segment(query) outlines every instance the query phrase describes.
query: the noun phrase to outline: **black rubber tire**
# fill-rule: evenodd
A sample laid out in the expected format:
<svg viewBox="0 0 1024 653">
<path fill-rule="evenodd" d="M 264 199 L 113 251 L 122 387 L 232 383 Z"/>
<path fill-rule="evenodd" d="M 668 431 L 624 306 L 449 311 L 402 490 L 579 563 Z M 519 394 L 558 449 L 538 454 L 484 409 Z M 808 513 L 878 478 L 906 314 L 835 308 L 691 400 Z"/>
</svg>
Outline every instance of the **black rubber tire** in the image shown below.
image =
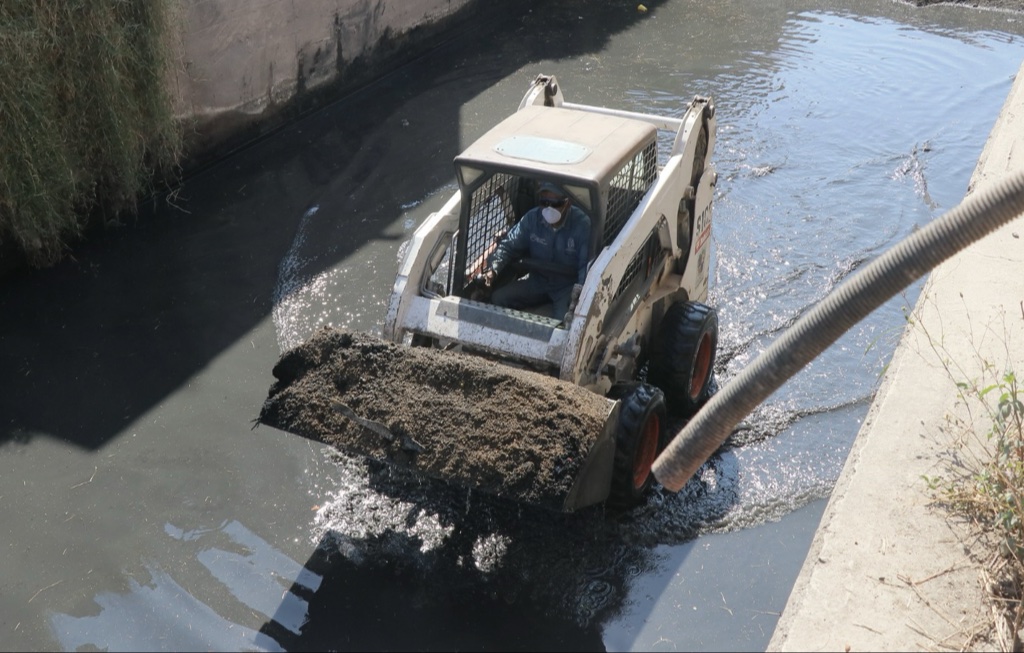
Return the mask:
<svg viewBox="0 0 1024 653">
<path fill-rule="evenodd" d="M 659 387 L 664 393 L 669 412 L 673 415 L 685 418 L 692 417 L 709 399 L 718 341 L 718 320 L 716 311 L 707 305 L 697 302 L 675 302 L 666 311 L 651 345 L 647 381 Z"/>
<path fill-rule="evenodd" d="M 626 390 L 621 398 L 620 412 L 616 432 L 616 449 L 610 493 L 606 503 L 607 509 L 614 514 L 620 514 L 631 509 L 639 503 L 655 481 L 651 468 L 654 461 L 665 445 L 664 431 L 667 419 L 664 395 L 660 389 L 645 383 L 637 383 Z"/>
</svg>

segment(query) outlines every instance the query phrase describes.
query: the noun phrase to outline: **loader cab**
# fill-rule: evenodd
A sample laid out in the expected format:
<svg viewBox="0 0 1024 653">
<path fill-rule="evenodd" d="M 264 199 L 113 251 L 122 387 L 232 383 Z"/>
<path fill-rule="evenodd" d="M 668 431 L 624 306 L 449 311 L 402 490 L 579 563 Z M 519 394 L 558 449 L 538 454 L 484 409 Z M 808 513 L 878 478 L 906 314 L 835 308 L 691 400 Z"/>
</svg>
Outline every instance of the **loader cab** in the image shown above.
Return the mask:
<svg viewBox="0 0 1024 653">
<path fill-rule="evenodd" d="M 691 148 L 691 140 L 679 141 L 685 127 L 691 133 L 691 118 L 675 119 L 566 103 L 547 107 L 527 103 L 470 144 L 454 160 L 458 190 L 417 228 L 404 251 L 382 330 L 390 340 L 475 354 L 563 378 L 603 394 L 613 381 L 632 379 L 647 341 L 667 304 L 690 296 L 687 273 L 697 289 L 707 268 L 700 264 L 677 269 L 677 232 L 684 201 L 691 194 L 689 169 L 678 154 Z M 517 310 L 494 304 L 486 292 L 475 294 L 472 279 L 485 269 L 487 254 L 536 202 L 538 184 L 548 181 L 560 187 L 591 220 L 590 260 L 578 303 L 569 319 L 535 307 Z M 675 139 L 661 138 L 675 129 Z"/>
<path fill-rule="evenodd" d="M 571 183 L 556 180 L 532 178 L 506 172 L 498 172 L 483 176 L 473 189 L 463 196 L 469 199 L 460 215 L 460 228 L 458 234 L 465 234 L 465 238 L 456 238 L 456 245 L 454 269 L 465 271 L 462 275 L 454 275 L 451 294 L 469 297 L 473 295 L 472 279 L 486 270 L 488 257 L 501 239 L 528 211 L 536 206 L 537 190 L 541 183 L 552 182 L 563 188 L 575 206 L 581 209 L 591 218 L 592 230 L 589 251 L 593 260 L 594 246 L 600 240 L 594 235 L 593 225 L 595 221 L 593 208 L 598 189 L 577 182 Z M 526 267 L 512 265 L 511 277 L 521 277 L 529 271 Z"/>
<path fill-rule="evenodd" d="M 548 107 L 524 107 L 484 135 L 454 160 L 461 197 L 458 231 L 453 236 L 452 258 L 446 285 L 449 294 L 464 297 L 473 296 L 472 279 L 486 268 L 486 258 L 497 242 L 536 202 L 537 187 L 543 182 L 554 182 L 570 196 L 574 205 L 583 210 L 591 219 L 590 262 L 612 243 L 658 176 L 657 130 L 651 125 L 617 117 Z"/>
</svg>

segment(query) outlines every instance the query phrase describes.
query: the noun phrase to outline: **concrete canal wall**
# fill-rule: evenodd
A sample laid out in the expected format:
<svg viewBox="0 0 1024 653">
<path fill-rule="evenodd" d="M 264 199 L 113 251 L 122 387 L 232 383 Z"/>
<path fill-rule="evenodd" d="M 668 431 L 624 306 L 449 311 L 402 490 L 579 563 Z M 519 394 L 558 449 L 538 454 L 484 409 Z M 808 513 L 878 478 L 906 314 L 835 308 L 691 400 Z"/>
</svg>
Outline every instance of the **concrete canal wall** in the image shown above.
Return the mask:
<svg viewBox="0 0 1024 653">
<path fill-rule="evenodd" d="M 444 39 L 444 33 L 471 19 L 484 8 L 480 0 L 303 0 L 294 3 L 275 0 L 181 0 L 177 7 L 175 45 L 178 57 L 168 82 L 176 99 L 176 114 L 186 121 L 186 151 L 192 162 L 212 160 L 336 96 L 370 82 Z"/>
</svg>

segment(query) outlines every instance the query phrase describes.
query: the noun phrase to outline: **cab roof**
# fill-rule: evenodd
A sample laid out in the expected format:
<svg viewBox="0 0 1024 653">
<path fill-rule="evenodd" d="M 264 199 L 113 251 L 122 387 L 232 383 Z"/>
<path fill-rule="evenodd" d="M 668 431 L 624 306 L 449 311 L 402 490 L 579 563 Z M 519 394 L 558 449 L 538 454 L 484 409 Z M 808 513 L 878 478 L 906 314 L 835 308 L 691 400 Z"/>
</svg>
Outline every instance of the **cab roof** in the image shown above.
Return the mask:
<svg viewBox="0 0 1024 653">
<path fill-rule="evenodd" d="M 527 106 L 503 120 L 473 143 L 455 159 L 455 164 L 491 169 L 513 170 L 536 177 L 548 176 L 567 177 L 599 183 L 609 179 L 640 149 L 657 138 L 657 129 L 651 124 L 634 119 L 582 110 L 557 107 Z"/>
</svg>

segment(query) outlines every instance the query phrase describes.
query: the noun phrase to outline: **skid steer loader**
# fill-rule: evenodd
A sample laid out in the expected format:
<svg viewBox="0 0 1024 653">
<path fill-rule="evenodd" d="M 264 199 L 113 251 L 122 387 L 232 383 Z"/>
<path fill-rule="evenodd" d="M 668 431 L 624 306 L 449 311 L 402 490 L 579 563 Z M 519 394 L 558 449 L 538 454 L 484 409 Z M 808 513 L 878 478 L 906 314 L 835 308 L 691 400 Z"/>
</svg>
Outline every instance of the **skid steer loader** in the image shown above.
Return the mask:
<svg viewBox="0 0 1024 653">
<path fill-rule="evenodd" d="M 654 480 L 650 466 L 671 438 L 668 417 L 689 418 L 709 399 L 718 337 L 716 310 L 707 305 L 713 193 L 717 178 L 711 159 L 716 135 L 715 107 L 711 98 L 696 96 L 678 118 L 568 103 L 555 76 L 539 75 L 531 83 L 517 110 L 483 135 L 454 159 L 458 191 L 417 229 L 404 248 L 380 339 L 327 329 L 282 358 L 260 421 L 354 452 L 420 470 L 427 475 L 568 512 L 599 503 L 621 512 L 638 503 Z M 554 184 L 591 219 L 590 258 L 585 281 L 575 286 L 569 313 L 551 316 L 549 305 L 511 310 L 488 301 L 491 290 L 535 272 L 553 273 L 549 262 L 525 258 L 486 286 L 481 275 L 498 240 L 535 204 L 540 184 Z M 547 397 L 548 403 L 531 404 L 535 396 Z"/>
</svg>

